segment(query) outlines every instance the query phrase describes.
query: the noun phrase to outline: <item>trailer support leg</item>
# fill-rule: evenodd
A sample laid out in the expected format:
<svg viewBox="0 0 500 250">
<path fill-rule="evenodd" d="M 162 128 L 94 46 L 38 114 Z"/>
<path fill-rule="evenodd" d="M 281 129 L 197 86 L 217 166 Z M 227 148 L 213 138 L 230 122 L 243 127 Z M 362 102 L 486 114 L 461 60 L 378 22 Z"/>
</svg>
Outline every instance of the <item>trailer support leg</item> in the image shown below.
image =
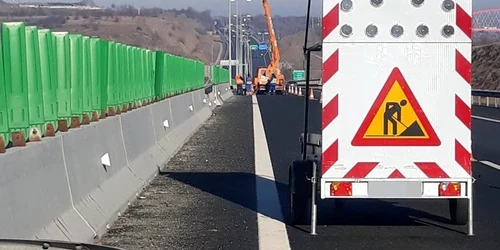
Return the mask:
<svg viewBox="0 0 500 250">
<path fill-rule="evenodd" d="M 469 202 L 469 206 L 468 227 L 468 236 L 474 236 L 473 227 L 473 217 L 474 213 L 473 206 L 473 195 L 472 190 L 473 192 L 472 184 L 473 186 L 473 181 L 470 180 L 468 183 Z"/>
<path fill-rule="evenodd" d="M 317 235 L 316 230 L 317 218 L 317 214 L 316 195 L 316 190 L 317 170 L 317 163 L 315 160 L 313 163 L 313 174 L 311 180 L 312 187 L 311 200 L 311 231 L 310 235 Z"/>
</svg>

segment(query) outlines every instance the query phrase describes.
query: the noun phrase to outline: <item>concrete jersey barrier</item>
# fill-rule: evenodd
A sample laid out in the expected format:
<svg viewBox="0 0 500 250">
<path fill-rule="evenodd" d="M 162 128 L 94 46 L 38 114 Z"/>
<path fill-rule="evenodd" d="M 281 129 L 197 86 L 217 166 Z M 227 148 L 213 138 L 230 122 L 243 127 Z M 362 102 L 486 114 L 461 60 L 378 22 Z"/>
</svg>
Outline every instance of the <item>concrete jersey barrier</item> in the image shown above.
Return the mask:
<svg viewBox="0 0 500 250">
<path fill-rule="evenodd" d="M 177 96 L 116 116 L 110 117 L 95 123 L 33 143 L 29 143 L 26 147 L 12 148 L 0 156 L 0 220 L 2 224 L 0 231 L 0 238 L 63 240 L 77 242 L 90 242 L 100 237 L 137 197 L 144 187 L 148 185 L 161 169 L 168 167 L 166 163 L 182 146 L 189 138 L 211 115 L 214 108 L 230 98 L 232 94 L 229 84 L 214 85 L 212 93 L 206 95 L 203 89 L 194 91 Z M 103 165 L 100 159 L 109 155 L 110 166 Z"/>
</svg>

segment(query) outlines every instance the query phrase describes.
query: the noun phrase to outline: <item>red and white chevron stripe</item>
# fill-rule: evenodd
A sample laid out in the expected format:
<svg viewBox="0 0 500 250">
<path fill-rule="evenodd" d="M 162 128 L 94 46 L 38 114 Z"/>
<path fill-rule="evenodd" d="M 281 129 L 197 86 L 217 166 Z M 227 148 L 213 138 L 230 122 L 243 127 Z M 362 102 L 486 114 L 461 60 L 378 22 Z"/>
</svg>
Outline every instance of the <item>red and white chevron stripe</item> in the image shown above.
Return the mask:
<svg viewBox="0 0 500 250">
<path fill-rule="evenodd" d="M 427 47 L 422 47 L 423 53 L 429 53 L 441 58 L 451 58 L 451 49 L 455 56 L 453 62 L 444 62 L 439 67 L 449 68 L 438 81 L 447 84 L 452 83 L 458 86 L 447 86 L 444 94 L 437 91 L 427 96 L 418 83 L 434 81 L 432 77 L 418 79 L 423 72 L 412 71 L 412 64 L 420 58 L 398 62 L 383 61 L 391 65 L 375 67 L 367 62 L 357 60 L 352 46 L 333 42 L 337 36 L 333 34 L 345 20 L 340 22 L 343 17 L 338 0 L 332 0 L 323 2 L 323 92 L 322 115 L 323 149 L 321 172 L 326 178 L 419 178 L 427 179 L 464 178 L 471 175 L 471 106 L 470 102 L 471 80 L 471 47 L 461 43 L 452 44 L 458 41 L 471 40 L 472 33 L 471 0 L 457 0 L 455 9 L 457 33 L 457 40 L 451 40 L 449 45 L 434 50 L 431 44 Z M 431 115 L 434 128 L 443 141 L 442 145 L 428 149 L 411 149 L 417 155 L 401 166 L 396 159 L 385 163 L 384 157 L 373 157 L 365 155 L 379 155 L 388 152 L 398 156 L 402 153 L 407 153 L 404 148 L 389 147 L 375 149 L 354 147 L 350 146 L 353 126 L 359 126 L 362 118 L 352 116 L 364 115 L 368 110 L 357 110 L 362 106 L 368 106 L 360 102 L 359 107 L 353 108 L 351 99 L 355 97 L 354 92 L 361 92 L 358 98 L 368 99 L 378 95 L 369 91 L 379 88 L 362 85 L 355 87 L 345 87 L 349 84 L 366 84 L 386 81 L 377 77 L 389 77 L 379 72 L 385 72 L 384 67 L 390 68 L 401 66 L 411 88 L 415 88 L 414 93 L 421 104 L 425 103 L 424 107 L 425 112 L 436 112 L 429 103 L 436 103 L 437 95 L 444 97 L 448 103 L 454 102 L 453 106 L 440 107 L 440 111 L 452 116 L 453 108 L 455 120 L 436 117 Z M 419 69 L 427 69 L 434 74 L 439 74 L 435 68 L 422 60 Z M 368 77 L 359 76 L 352 67 L 363 69 Z M 364 54 L 361 45 L 356 46 L 360 57 L 370 52 L 373 47 Z M 451 137 L 447 131 L 455 131 Z M 443 24 L 436 21 L 435 27 Z M 450 122 L 442 124 L 443 119 Z M 370 67 L 376 68 L 370 72 Z M 444 77 L 449 77 L 449 83 Z"/>
</svg>

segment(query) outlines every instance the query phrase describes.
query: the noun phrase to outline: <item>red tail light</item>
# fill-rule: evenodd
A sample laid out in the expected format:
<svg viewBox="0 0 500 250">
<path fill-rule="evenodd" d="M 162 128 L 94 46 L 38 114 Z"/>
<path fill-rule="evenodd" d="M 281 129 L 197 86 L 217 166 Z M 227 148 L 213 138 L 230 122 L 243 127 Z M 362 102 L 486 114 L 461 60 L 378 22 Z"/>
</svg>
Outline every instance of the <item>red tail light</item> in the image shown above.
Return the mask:
<svg viewBox="0 0 500 250">
<path fill-rule="evenodd" d="M 333 196 L 352 196 L 352 183 L 346 182 L 333 182 L 335 183 L 331 183 L 330 190 L 330 195 Z"/>
<path fill-rule="evenodd" d="M 442 196 L 460 196 L 461 194 L 461 187 L 460 183 L 454 182 L 444 182 L 439 185 L 439 195 Z"/>
</svg>

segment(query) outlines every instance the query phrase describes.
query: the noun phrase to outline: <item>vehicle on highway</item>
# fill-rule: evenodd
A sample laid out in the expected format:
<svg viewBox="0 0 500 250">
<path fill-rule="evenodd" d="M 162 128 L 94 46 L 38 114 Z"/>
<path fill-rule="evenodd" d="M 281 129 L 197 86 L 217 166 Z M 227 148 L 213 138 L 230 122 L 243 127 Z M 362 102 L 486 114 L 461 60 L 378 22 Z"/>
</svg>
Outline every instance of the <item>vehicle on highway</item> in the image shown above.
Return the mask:
<svg viewBox="0 0 500 250">
<path fill-rule="evenodd" d="M 271 11 L 269 5 L 268 0 L 263 0 L 263 6 L 266 19 L 267 26 L 269 31 L 269 42 L 272 49 L 270 64 L 266 67 L 261 67 L 257 68 L 256 75 L 259 80 L 259 84 L 255 90 L 257 94 L 269 93 L 269 89 L 268 85 L 269 79 L 275 82 L 275 88 L 276 94 L 281 95 L 285 93 L 285 79 L 279 68 L 280 54 L 275 33 L 272 21 Z M 274 75 L 275 77 L 271 77 Z"/>
<path fill-rule="evenodd" d="M 367 1 L 333 0 L 323 2 L 323 43 L 309 47 L 305 46 L 307 54 L 307 71 L 310 71 L 310 56 L 313 51 L 323 51 L 323 77 L 322 134 L 308 133 L 307 96 L 305 101 L 306 109 L 304 131 L 301 137 L 302 159 L 293 162 L 289 169 L 289 185 L 291 224 L 302 224 L 311 223 L 311 234 L 316 234 L 316 198 L 333 199 L 340 209 L 348 199 L 411 199 L 448 200 L 450 220 L 455 224 L 468 226 L 468 235 L 473 236 L 473 182 L 471 162 L 471 84 L 471 25 L 470 21 L 472 1 L 467 0 L 456 3 L 450 0 L 440 1 Z M 427 22 L 419 22 L 423 11 L 427 11 Z M 457 20 L 457 24 L 447 24 L 447 20 Z M 309 93 L 309 81 L 306 79 L 306 93 Z M 368 26 L 360 27 L 366 20 L 370 20 Z M 397 10 L 408 10 L 403 13 Z"/>
</svg>

